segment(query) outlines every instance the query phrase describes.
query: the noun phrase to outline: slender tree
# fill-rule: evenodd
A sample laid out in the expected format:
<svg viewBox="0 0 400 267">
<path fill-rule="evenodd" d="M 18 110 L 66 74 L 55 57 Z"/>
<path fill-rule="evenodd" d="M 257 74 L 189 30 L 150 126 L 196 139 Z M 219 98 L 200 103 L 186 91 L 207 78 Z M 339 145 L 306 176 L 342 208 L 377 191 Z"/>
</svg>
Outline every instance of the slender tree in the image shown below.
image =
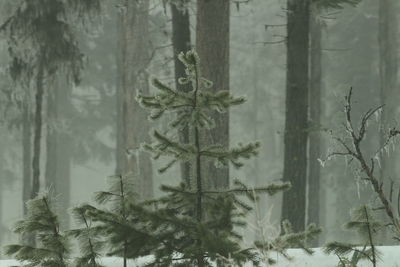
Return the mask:
<svg viewBox="0 0 400 267">
<path fill-rule="evenodd" d="M 56 74 L 64 72 L 71 82 L 78 83 L 80 79 L 80 74 L 83 64 L 83 57 L 77 45 L 72 19 L 78 18 L 81 23 L 100 9 L 99 1 L 95 0 L 85 1 L 68 1 L 62 0 L 30 1 L 26 0 L 21 2 L 14 12 L 5 22 L 0 29 L 8 35 L 9 51 L 12 59 L 10 70 L 12 78 L 22 84 L 27 84 L 29 88 L 35 91 L 34 135 L 33 140 L 32 167 L 32 177 L 30 198 L 36 198 L 40 188 L 40 167 L 41 149 L 43 101 L 46 87 L 52 78 L 54 79 Z M 30 50 L 22 49 L 28 45 Z"/>
<path fill-rule="evenodd" d="M 183 64 L 179 61 L 178 56 L 180 52 L 188 52 L 191 48 L 191 39 L 190 22 L 189 11 L 188 7 L 189 1 L 185 0 L 180 0 L 179 2 L 175 1 L 171 2 L 172 24 L 172 40 L 174 57 L 175 79 L 175 83 L 176 87 L 179 91 L 186 92 L 190 91 L 191 89 L 189 85 L 180 84 L 178 80 L 185 75 L 185 69 Z M 190 167 L 189 163 L 181 163 L 181 171 L 182 179 L 188 184 L 190 184 Z M 189 143 L 189 129 L 186 128 L 179 131 L 181 141 L 184 143 Z"/>
<path fill-rule="evenodd" d="M 308 101 L 309 53 L 309 32 L 310 10 L 310 0 L 288 0 L 287 5 L 287 66 L 286 89 L 286 114 L 284 140 L 284 162 L 283 179 L 292 183 L 292 190 L 285 192 L 283 196 L 282 213 L 282 219 L 288 219 L 293 225 L 294 231 L 304 230 L 305 224 L 306 194 L 307 155 L 308 119 Z"/>
<path fill-rule="evenodd" d="M 70 182 L 71 154 L 72 138 L 67 131 L 66 126 L 67 117 L 71 114 L 71 106 L 70 99 L 71 89 L 67 84 L 60 82 L 53 82 L 53 90 L 49 91 L 47 96 L 47 115 L 46 148 L 46 158 L 45 181 L 45 185 L 49 190 L 51 197 L 57 198 L 57 203 L 59 206 L 57 210 L 59 217 L 60 223 L 63 229 L 67 229 L 69 225 L 69 216 L 66 209 L 70 203 Z"/>
<path fill-rule="evenodd" d="M 136 188 L 141 197 L 145 199 L 151 198 L 153 194 L 152 175 L 152 167 L 149 155 L 140 151 L 140 144 L 148 140 L 148 136 L 149 126 L 147 121 L 146 114 L 135 100 L 136 95 L 140 92 L 146 93 L 149 89 L 148 82 L 148 77 L 146 70 L 150 61 L 149 46 L 149 1 L 144 0 L 134 1 L 125 0 L 121 3 L 123 7 L 120 12 L 119 25 L 119 43 L 121 52 L 117 55 L 119 75 L 118 80 L 118 94 L 117 99 L 118 115 L 121 119 L 118 123 L 118 129 L 117 154 L 117 173 L 125 175 L 130 175 L 136 177 Z"/>
<path fill-rule="evenodd" d="M 230 29 L 230 0 L 216 0 L 212 1 L 204 0 L 197 0 L 197 7 L 196 42 L 196 49 L 200 57 L 204 76 L 213 81 L 213 86 L 207 90 L 215 93 L 224 90 L 229 90 L 229 51 Z M 207 135 L 203 136 L 204 141 L 208 141 L 212 144 L 221 144 L 225 148 L 229 148 L 229 113 L 220 114 L 216 112 L 212 112 L 211 116 L 217 126 L 213 129 Z M 216 168 L 213 163 L 206 163 L 203 168 L 211 175 L 206 175 L 207 179 L 210 179 L 207 184 L 213 188 L 225 188 L 229 187 L 229 167 L 220 168 Z"/>
</svg>

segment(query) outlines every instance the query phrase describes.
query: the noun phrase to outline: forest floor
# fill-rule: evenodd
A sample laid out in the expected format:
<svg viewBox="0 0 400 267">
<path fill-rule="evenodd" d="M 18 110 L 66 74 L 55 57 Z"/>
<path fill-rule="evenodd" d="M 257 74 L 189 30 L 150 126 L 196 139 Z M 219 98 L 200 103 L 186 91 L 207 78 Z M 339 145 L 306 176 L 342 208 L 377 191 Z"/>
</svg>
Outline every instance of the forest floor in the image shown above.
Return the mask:
<svg viewBox="0 0 400 267">
<path fill-rule="evenodd" d="M 317 248 L 312 256 L 307 255 L 302 251 L 298 249 L 289 249 L 288 253 L 293 259 L 289 261 L 280 256 L 270 255 L 279 262 L 271 267 L 336 267 L 339 261 L 335 255 L 327 255 L 319 248 Z M 379 252 L 379 260 L 376 267 L 400 267 L 400 246 L 381 246 L 377 248 Z M 108 258 L 103 258 L 101 262 L 106 267 L 122 267 L 122 261 L 120 258 L 110 257 Z M 21 266 L 16 260 L 0 260 L 0 267 Z M 137 260 L 128 262 L 128 267 L 139 267 L 149 259 L 142 258 Z M 362 262 L 357 265 L 357 267 L 372 267 L 372 264 L 367 262 Z M 251 267 L 251 264 L 247 264 L 243 267 Z"/>
</svg>

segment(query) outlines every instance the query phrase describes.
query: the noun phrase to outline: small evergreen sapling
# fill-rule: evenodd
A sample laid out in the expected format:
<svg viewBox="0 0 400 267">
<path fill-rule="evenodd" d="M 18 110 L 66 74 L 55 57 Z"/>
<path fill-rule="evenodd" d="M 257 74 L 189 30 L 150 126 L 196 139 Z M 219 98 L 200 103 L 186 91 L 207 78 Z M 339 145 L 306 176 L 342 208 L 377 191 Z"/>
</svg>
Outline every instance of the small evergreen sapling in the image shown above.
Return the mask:
<svg viewBox="0 0 400 267">
<path fill-rule="evenodd" d="M 90 233 L 92 237 L 91 239 L 92 243 L 86 243 L 87 252 L 87 256 L 93 263 L 96 255 L 96 247 L 99 249 L 103 248 L 107 250 L 106 256 L 119 256 L 123 258 L 123 266 L 127 267 L 127 259 L 133 259 L 143 255 L 150 254 L 147 245 L 152 240 L 149 235 L 145 230 L 142 220 L 138 217 L 136 212 L 132 210 L 131 206 L 135 203 L 134 185 L 130 181 L 129 177 L 119 175 L 109 177 L 110 181 L 110 187 L 108 191 L 103 191 L 96 193 L 95 198 L 96 202 L 101 205 L 105 205 L 105 208 L 98 208 L 87 204 L 82 206 L 75 210 L 80 216 L 84 216 L 87 223 L 88 219 L 96 225 L 90 227 L 89 233 L 84 230 L 80 232 L 74 232 L 79 236 Z M 100 236 L 104 239 L 104 243 L 101 243 Z M 97 241 L 93 238 L 96 237 Z"/>
<path fill-rule="evenodd" d="M 12 245 L 6 246 L 5 253 L 8 255 L 14 255 L 17 260 L 26 262 L 25 266 L 56 267 L 64 267 L 68 266 L 69 246 L 67 238 L 59 231 L 59 222 L 57 216 L 52 210 L 50 200 L 47 194 L 42 194 L 27 202 L 27 206 L 28 214 L 26 219 L 17 222 L 15 227 L 14 232 L 20 234 L 25 234 L 36 233 L 38 244 L 37 246 L 21 245 Z"/>
<path fill-rule="evenodd" d="M 103 267 L 99 263 L 100 251 L 102 251 L 104 244 L 101 239 L 101 235 L 98 234 L 98 229 L 92 225 L 92 221 L 90 217 L 86 214 L 87 209 L 85 205 L 81 205 L 73 209 L 72 213 L 76 220 L 85 227 L 78 229 L 74 229 L 67 232 L 69 236 L 76 238 L 79 242 L 81 255 L 75 260 L 76 267 Z"/>
<path fill-rule="evenodd" d="M 356 267 L 360 260 L 365 259 L 371 262 L 374 267 L 377 266 L 378 253 L 375 246 L 374 240 L 378 231 L 382 229 L 382 224 L 373 217 L 371 208 L 367 206 L 362 206 L 353 212 L 352 220 L 345 225 L 346 229 L 358 231 L 364 241 L 362 243 L 354 244 L 339 242 L 331 242 L 325 245 L 325 253 L 333 253 L 337 255 L 339 259 L 338 267 Z M 353 251 L 351 258 L 346 257 Z"/>
<path fill-rule="evenodd" d="M 202 167 L 205 161 L 214 161 L 217 166 L 231 164 L 237 168 L 243 166 L 242 160 L 256 155 L 260 143 L 251 143 L 230 149 L 226 149 L 219 145 L 207 146 L 203 145 L 200 136 L 200 132 L 204 132 L 214 127 L 214 122 L 208 115 L 210 111 L 227 112 L 230 107 L 242 104 L 246 100 L 242 97 L 235 97 L 227 91 L 220 91 L 216 93 L 208 92 L 202 89 L 212 86 L 212 82 L 202 77 L 199 67 L 199 59 L 195 51 L 190 51 L 185 54 L 181 53 L 179 58 L 186 67 L 186 77 L 179 78 L 180 83 L 192 85 L 192 90 L 188 92 L 180 92 L 169 87 L 155 78 L 152 83 L 160 92 L 150 96 L 139 95 L 138 100 L 144 107 L 151 110 L 150 119 L 159 119 L 165 113 L 175 113 L 177 118 L 170 123 L 170 127 L 178 130 L 188 128 L 190 135 L 190 144 L 184 144 L 173 138 L 154 131 L 155 144 L 145 144 L 145 148 L 154 154 L 155 159 L 164 156 L 172 157 L 171 161 L 164 167 L 159 170 L 161 174 L 178 162 L 188 162 L 192 165 L 193 174 L 188 183 L 182 183 L 178 186 L 161 186 L 161 190 L 167 195 L 156 200 L 148 202 L 147 205 L 154 205 L 157 209 L 151 210 L 144 206 L 134 205 L 133 208 L 139 213 L 141 218 L 148 221 L 154 239 L 158 241 L 152 250 L 155 260 L 146 266 L 210 266 L 212 261 L 222 266 L 234 263 L 239 266 L 250 260 L 257 267 L 260 262 L 256 249 L 250 248 L 242 248 L 240 244 L 243 237 L 234 230 L 238 227 L 246 225 L 243 219 L 252 208 L 237 197 L 243 195 L 252 201 L 256 200 L 253 193 L 271 193 L 287 189 L 290 184 L 273 185 L 266 187 L 250 189 L 239 180 L 235 180 L 233 188 L 228 190 L 207 189 L 207 179 L 202 171 Z"/>
</svg>

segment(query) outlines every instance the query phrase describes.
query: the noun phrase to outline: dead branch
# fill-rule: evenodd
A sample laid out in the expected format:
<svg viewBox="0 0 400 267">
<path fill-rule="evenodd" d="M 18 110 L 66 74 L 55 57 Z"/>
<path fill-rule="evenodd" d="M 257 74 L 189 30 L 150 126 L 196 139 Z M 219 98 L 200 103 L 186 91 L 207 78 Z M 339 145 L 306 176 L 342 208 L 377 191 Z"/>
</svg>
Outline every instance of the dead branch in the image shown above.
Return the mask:
<svg viewBox="0 0 400 267">
<path fill-rule="evenodd" d="M 381 203 L 383 209 L 391 222 L 390 224 L 394 226 L 396 234 L 400 237 L 400 230 L 399 213 L 395 215 L 392 203 L 392 197 L 393 183 L 391 186 L 391 192 L 389 197 L 384 193 L 383 186 L 384 188 L 383 179 L 378 179 L 375 174 L 375 158 L 368 160 L 361 150 L 361 145 L 365 138 L 368 125 L 368 122 L 374 114 L 383 108 L 383 105 L 372 108 L 363 114 L 359 127 L 356 129 L 352 120 L 352 89 L 351 87 L 348 94 L 345 98 L 345 117 L 346 121 L 344 126 L 347 134 L 351 141 L 349 142 L 343 138 L 334 136 L 333 139 L 339 143 L 344 150 L 344 152 L 334 152 L 329 154 L 328 158 L 336 155 L 343 156 L 349 156 L 360 164 L 361 172 L 366 173 L 366 180 L 371 184 Z M 386 141 L 384 142 L 384 146 L 388 145 L 391 140 L 400 134 L 400 132 L 394 128 L 390 130 L 390 131 Z M 381 147 L 377 152 L 381 151 L 384 147 Z M 398 201 L 400 205 L 400 193 L 399 195 Z"/>
</svg>

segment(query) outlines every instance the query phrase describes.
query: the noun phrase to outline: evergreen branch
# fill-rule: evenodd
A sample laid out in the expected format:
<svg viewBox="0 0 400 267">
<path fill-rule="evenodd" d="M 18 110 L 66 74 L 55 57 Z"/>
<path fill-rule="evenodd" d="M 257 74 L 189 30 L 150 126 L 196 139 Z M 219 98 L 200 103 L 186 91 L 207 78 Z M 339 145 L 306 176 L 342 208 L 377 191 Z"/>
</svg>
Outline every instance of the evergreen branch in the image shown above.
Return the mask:
<svg viewBox="0 0 400 267">
<path fill-rule="evenodd" d="M 312 0 L 312 4 L 322 9 L 343 9 L 344 7 L 344 5 L 356 6 L 357 5 L 362 1 L 360 0 Z"/>
<path fill-rule="evenodd" d="M 200 94 L 200 105 L 214 110 L 220 113 L 223 113 L 227 111 L 231 106 L 244 104 L 243 103 L 247 100 L 243 97 L 234 97 L 227 91 L 222 90 L 215 93 L 208 92 L 204 92 Z"/>
<path fill-rule="evenodd" d="M 208 194 L 223 194 L 234 193 L 245 194 L 249 194 L 254 192 L 258 194 L 261 193 L 267 193 L 271 196 L 272 196 L 279 192 L 289 190 L 291 186 L 289 181 L 281 184 L 272 184 L 265 187 L 247 188 L 235 188 L 227 190 L 207 190 L 203 191 L 203 193 Z M 238 185 L 240 184 L 237 184 L 238 180 L 235 180 L 233 184 Z"/>
<path fill-rule="evenodd" d="M 238 168 L 244 166 L 240 159 L 248 159 L 252 156 L 257 155 L 260 145 L 259 141 L 254 143 L 250 143 L 246 145 L 239 145 L 239 147 L 235 148 L 225 151 L 221 147 L 217 147 L 213 146 L 205 149 L 200 152 L 201 156 L 204 156 L 210 158 L 214 158 L 218 162 L 224 166 L 227 165 L 227 161 L 231 162 L 234 167 Z"/>
</svg>

